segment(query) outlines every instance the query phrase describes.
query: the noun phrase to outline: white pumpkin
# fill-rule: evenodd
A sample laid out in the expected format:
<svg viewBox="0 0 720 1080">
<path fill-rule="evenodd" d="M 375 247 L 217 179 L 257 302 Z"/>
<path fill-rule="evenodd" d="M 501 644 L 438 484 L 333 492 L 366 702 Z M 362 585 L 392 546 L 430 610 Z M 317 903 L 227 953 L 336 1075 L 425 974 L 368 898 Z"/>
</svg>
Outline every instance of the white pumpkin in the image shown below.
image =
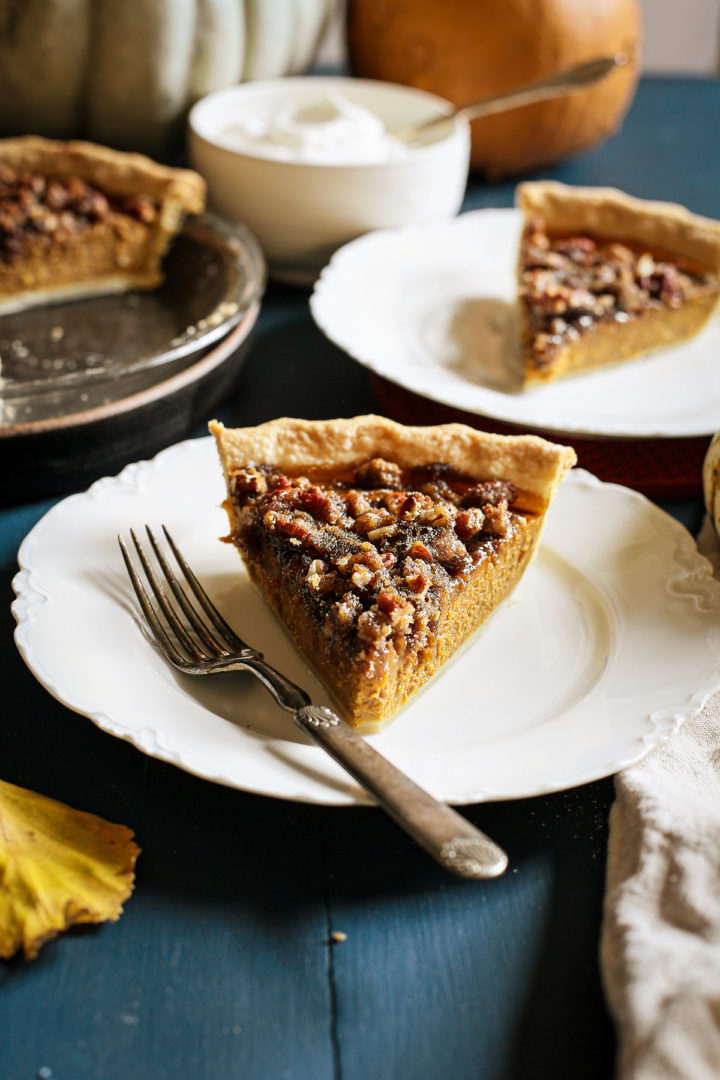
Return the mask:
<svg viewBox="0 0 720 1080">
<path fill-rule="evenodd" d="M 312 64 L 338 0 L 121 0 L 0 0 L 0 135 L 33 133 L 58 138 L 80 137 L 126 149 L 160 153 L 179 139 L 188 108 L 204 94 L 242 81 L 302 73 Z"/>
</svg>

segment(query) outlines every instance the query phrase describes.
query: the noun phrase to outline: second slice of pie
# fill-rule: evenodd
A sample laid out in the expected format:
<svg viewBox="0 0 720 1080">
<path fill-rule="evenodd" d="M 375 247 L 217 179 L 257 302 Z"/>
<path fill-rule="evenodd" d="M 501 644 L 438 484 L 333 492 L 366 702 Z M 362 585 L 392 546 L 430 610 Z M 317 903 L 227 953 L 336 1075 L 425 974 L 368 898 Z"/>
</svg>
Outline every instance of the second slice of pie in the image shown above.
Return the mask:
<svg viewBox="0 0 720 1080">
<path fill-rule="evenodd" d="M 615 189 L 571 187 L 554 181 L 524 183 L 518 186 L 516 200 L 525 217 L 517 269 L 521 327 L 521 348 L 526 386 L 628 359 L 690 339 L 700 331 L 710 317 L 720 298 L 720 223 L 693 214 L 679 205 L 637 199 Z"/>
<path fill-rule="evenodd" d="M 515 588 L 537 547 L 546 511 L 561 479 L 577 460 L 573 450 L 533 436 L 497 436 L 457 424 L 410 428 L 373 415 L 332 421 L 277 420 L 253 428 L 231 429 L 211 423 L 226 480 L 231 535 L 253 579 L 298 646 L 332 694 L 347 720 L 362 731 L 376 731 L 444 664 Z"/>
<path fill-rule="evenodd" d="M 0 139 L 0 314 L 64 300 L 157 287 L 163 280 L 162 260 L 188 214 L 200 213 L 205 206 L 205 180 L 192 170 L 165 166 L 137 153 L 127 153 L 83 141 L 62 142 L 33 136 Z"/>
</svg>

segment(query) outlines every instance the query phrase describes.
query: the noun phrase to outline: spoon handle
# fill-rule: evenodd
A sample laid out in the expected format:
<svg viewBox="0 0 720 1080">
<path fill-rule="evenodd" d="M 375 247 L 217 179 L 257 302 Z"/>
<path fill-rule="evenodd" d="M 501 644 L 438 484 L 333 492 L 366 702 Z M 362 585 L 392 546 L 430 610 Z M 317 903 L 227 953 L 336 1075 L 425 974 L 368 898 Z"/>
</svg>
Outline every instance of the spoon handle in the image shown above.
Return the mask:
<svg viewBox="0 0 720 1080">
<path fill-rule="evenodd" d="M 427 135 L 432 129 L 460 117 L 471 120 L 542 100 L 562 96 L 593 84 L 606 76 L 613 70 L 627 63 L 627 56 L 623 53 L 616 56 L 600 58 L 578 65 L 537 81 L 459 107 L 448 114 L 410 125 L 393 133 L 395 137 L 407 142 L 412 142 Z"/>
</svg>

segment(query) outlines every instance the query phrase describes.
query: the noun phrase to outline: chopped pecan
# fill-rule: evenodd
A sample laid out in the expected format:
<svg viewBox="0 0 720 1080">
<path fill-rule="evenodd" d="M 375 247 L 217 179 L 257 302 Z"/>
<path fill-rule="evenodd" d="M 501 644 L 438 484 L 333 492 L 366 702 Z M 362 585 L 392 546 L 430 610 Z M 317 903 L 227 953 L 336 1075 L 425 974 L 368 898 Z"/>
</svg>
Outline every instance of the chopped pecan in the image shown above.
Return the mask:
<svg viewBox="0 0 720 1080">
<path fill-rule="evenodd" d="M 406 630 L 411 624 L 414 617 L 414 606 L 409 600 L 405 599 L 393 588 L 388 588 L 378 593 L 376 604 L 380 611 L 387 616 L 393 629 Z"/>
<path fill-rule="evenodd" d="M 430 587 L 431 581 L 427 565 L 425 561 L 408 557 L 403 561 L 403 580 L 408 589 L 412 592 L 420 596 L 424 595 Z"/>
<path fill-rule="evenodd" d="M 393 524 L 394 518 L 385 509 L 371 509 L 359 516 L 355 521 L 353 526 L 354 530 L 363 535 L 367 535 L 372 531 Z"/>
<path fill-rule="evenodd" d="M 433 558 L 432 554 L 426 545 L 419 541 L 414 541 L 409 549 L 408 554 L 412 559 L 420 559 L 428 562 L 432 562 Z"/>
<path fill-rule="evenodd" d="M 467 507 L 473 506 L 480 507 L 487 505 L 496 505 L 503 501 L 510 503 L 514 502 L 517 497 L 516 488 L 510 482 L 502 480 L 491 480 L 475 484 L 467 490 L 462 499 L 462 506 Z"/>
<path fill-rule="evenodd" d="M 358 615 L 357 626 L 358 638 L 363 644 L 377 647 L 380 642 L 389 637 L 392 631 L 391 621 L 375 606 L 374 606 Z"/>
<path fill-rule="evenodd" d="M 455 523 L 455 529 L 459 537 L 463 540 L 467 540 L 476 535 L 482 531 L 485 519 L 485 515 L 479 507 L 471 507 L 458 512 Z"/>
<path fill-rule="evenodd" d="M 367 566 L 361 563 L 356 565 L 353 569 L 350 580 L 355 588 L 360 589 L 367 589 L 374 583 L 375 575 L 373 571 Z"/>
<path fill-rule="evenodd" d="M 312 485 L 299 492 L 298 499 L 299 505 L 316 519 L 330 523 L 341 521 L 345 515 L 345 504 L 335 492 Z"/>
<path fill-rule="evenodd" d="M 503 501 L 494 506 L 488 505 L 484 508 L 485 518 L 483 531 L 488 534 L 500 538 L 506 536 L 509 531 L 511 525 L 511 521 L 508 509 L 507 501 Z"/>
<path fill-rule="evenodd" d="M 408 494 L 406 494 L 399 508 L 398 515 L 404 520 L 414 520 L 421 513 L 433 507 L 433 501 L 429 495 L 417 491 L 413 491 Z"/>
<path fill-rule="evenodd" d="M 349 567 L 354 567 L 358 565 L 363 565 L 375 572 L 383 569 L 384 565 L 383 557 L 371 543 L 364 542 L 359 551 L 349 557 Z"/>
<path fill-rule="evenodd" d="M 312 559 L 306 575 L 306 582 L 309 588 L 323 597 L 327 596 L 333 592 L 340 579 L 334 571 L 327 572 L 328 570 L 327 564 L 322 559 Z"/>
<path fill-rule="evenodd" d="M 357 467 L 355 471 L 356 482 L 361 486 L 367 488 L 396 488 L 400 486 L 402 472 L 399 465 L 381 458 L 374 458 Z"/>
<path fill-rule="evenodd" d="M 231 495 L 237 497 L 241 495 L 261 495 L 265 493 L 268 487 L 266 478 L 260 470 L 252 468 L 238 470 L 232 474 L 230 482 L 230 491 Z"/>
<path fill-rule="evenodd" d="M 450 503 L 443 503 L 441 502 L 424 509 L 417 515 L 416 520 L 418 524 L 428 526 L 434 528 L 446 528 L 454 526 L 456 514 L 456 508 Z"/>
<path fill-rule="evenodd" d="M 353 517 L 357 518 L 371 509 L 371 504 L 365 492 L 357 489 L 351 489 L 347 495 L 347 507 L 349 512 Z"/>
<path fill-rule="evenodd" d="M 311 546 L 313 535 L 312 526 L 308 519 L 296 514 L 270 511 L 264 516 L 264 524 L 269 533 L 279 533 L 305 546 Z"/>
<path fill-rule="evenodd" d="M 439 563 L 453 576 L 469 568 L 470 560 L 467 549 L 460 539 L 452 530 L 442 530 L 435 542 L 435 555 Z"/>
<path fill-rule="evenodd" d="M 359 597 L 351 592 L 346 592 L 339 601 L 334 604 L 331 613 L 333 618 L 342 626 L 348 627 L 355 624 L 363 609 L 362 602 Z"/>
</svg>

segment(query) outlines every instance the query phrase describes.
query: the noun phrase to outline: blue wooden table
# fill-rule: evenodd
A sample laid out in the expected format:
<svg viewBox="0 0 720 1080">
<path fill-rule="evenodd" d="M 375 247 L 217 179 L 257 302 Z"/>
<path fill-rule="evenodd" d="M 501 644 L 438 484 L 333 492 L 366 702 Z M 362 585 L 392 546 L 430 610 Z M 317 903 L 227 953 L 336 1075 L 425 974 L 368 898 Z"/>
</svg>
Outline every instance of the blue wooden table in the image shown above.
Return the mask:
<svg viewBox="0 0 720 1080">
<path fill-rule="evenodd" d="M 564 1080 L 609 1080 L 613 1073 L 614 1033 L 602 996 L 597 956 L 609 806 L 614 795 L 610 778 L 567 793 L 467 809 L 468 816 L 507 848 L 512 865 L 503 879 L 474 884 L 449 877 L 375 808 L 334 809 L 292 804 L 218 787 L 145 756 L 57 703 L 36 682 L 13 647 L 10 586 L 19 542 L 55 499 L 0 510 L 0 569 L 7 612 L 0 650 L 0 777 L 133 827 L 141 847 L 136 886 L 119 923 L 69 932 L 43 948 L 33 963 L 17 959 L 0 965 L 0 1080 L 368 1080 Z M 703 79 L 646 79 L 621 132 L 601 148 L 550 172 L 570 183 L 613 184 L 638 195 L 680 201 L 698 212 L 720 218 L 720 83 Z M 323 338 L 310 318 L 306 291 L 270 286 L 240 388 L 219 412 L 225 423 L 256 423 L 284 413 L 321 418 L 376 409 L 368 374 Z M 488 185 L 472 180 L 464 209 L 511 204 L 514 183 Z M 666 507 L 694 530 L 702 516 L 699 498 Z"/>
</svg>

